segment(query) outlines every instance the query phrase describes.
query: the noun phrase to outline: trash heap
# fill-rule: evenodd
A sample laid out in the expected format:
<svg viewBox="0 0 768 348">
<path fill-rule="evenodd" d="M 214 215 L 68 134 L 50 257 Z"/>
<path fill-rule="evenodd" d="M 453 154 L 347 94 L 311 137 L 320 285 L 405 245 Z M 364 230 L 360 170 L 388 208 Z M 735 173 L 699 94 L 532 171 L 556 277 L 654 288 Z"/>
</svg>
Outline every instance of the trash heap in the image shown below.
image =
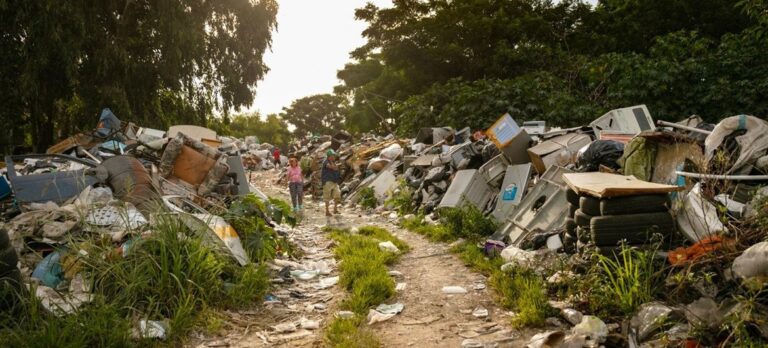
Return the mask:
<svg viewBox="0 0 768 348">
<path fill-rule="evenodd" d="M 79 306 L 92 300 L 90 289 L 93 281 L 83 271 L 94 246 L 106 248 L 109 252 L 104 258 L 129 255 L 140 241 L 156 234 L 170 223 L 181 231 L 200 237 L 208 247 L 224 257 L 224 262 L 236 267 L 269 260 L 276 255 L 288 253 L 281 221 L 290 219 L 290 209 L 277 204 L 249 182 L 244 162 L 264 168 L 272 165 L 261 152 L 269 152 L 270 144 L 257 144 L 253 137 L 242 140 L 219 136 L 210 129 L 194 126 L 174 126 L 165 131 L 141 127 L 121 121 L 108 109 L 103 109 L 95 130 L 74 135 L 49 148 L 46 153 L 6 156 L 0 187 L 4 223 L 0 232 L 0 277 L 7 279 L 1 285 L 23 289 L 23 284 L 36 283 L 36 295 L 48 311 L 61 315 L 73 313 Z M 15 298 L 3 291 L 0 308 L 10 306 Z M 154 321 L 143 320 L 139 326 L 152 328 Z"/>
<path fill-rule="evenodd" d="M 587 256 L 595 253 L 620 258 L 626 249 L 651 249 L 667 264 L 656 271 L 669 273 L 664 284 L 671 293 L 641 307 L 631 322 L 610 324 L 610 331 L 598 317 L 588 316 L 572 321 L 573 329 L 539 337 L 531 342 L 578 342 L 592 344 L 621 342 L 620 346 L 654 346 L 658 343 L 715 345 L 737 342 L 737 335 L 728 335 L 728 329 L 741 330 L 739 338 L 765 343 L 768 338 L 768 302 L 764 291 L 768 274 L 768 234 L 768 121 L 754 116 L 740 115 L 724 118 L 717 124 L 708 124 L 695 115 L 678 122 L 654 121 L 644 104 L 610 111 L 585 126 L 566 129 L 548 128 L 540 121 L 519 124 L 506 114 L 484 131 L 458 130 L 447 127 L 423 128 L 412 139 L 368 138 L 363 146 L 345 146 L 350 174 L 346 180 L 346 199 L 354 205 L 372 191 L 379 205 L 374 210 L 385 215 L 396 208 L 401 215 L 425 216 L 427 222 L 437 221 L 443 209 L 473 206 L 500 226 L 481 247 L 492 256 L 501 252 L 501 256 L 546 254 L 581 271 L 596 263 Z M 406 189 L 411 200 L 406 212 L 391 201 Z M 734 309 L 750 305 L 749 313 L 734 319 Z M 673 284 L 688 287 L 685 297 L 671 290 Z M 705 280 L 716 290 L 694 292 Z M 652 324 L 663 317 L 677 326 Z M 564 308 L 570 311 L 585 300 L 571 299 L 574 303 Z"/>
</svg>

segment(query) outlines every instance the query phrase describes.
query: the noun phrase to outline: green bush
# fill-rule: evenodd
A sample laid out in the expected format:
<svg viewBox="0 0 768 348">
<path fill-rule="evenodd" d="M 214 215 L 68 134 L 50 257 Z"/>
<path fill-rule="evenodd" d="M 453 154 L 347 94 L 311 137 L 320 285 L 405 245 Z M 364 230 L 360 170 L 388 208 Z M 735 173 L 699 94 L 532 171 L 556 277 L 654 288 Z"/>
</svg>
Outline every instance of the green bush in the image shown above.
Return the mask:
<svg viewBox="0 0 768 348">
<path fill-rule="evenodd" d="M 373 209 L 377 206 L 378 202 L 377 198 L 376 198 L 374 189 L 371 187 L 365 187 L 360 190 L 359 197 L 360 195 L 359 203 L 361 207 L 369 209 Z"/>
<path fill-rule="evenodd" d="M 262 262 L 266 260 L 274 259 L 279 252 L 291 253 L 292 249 L 289 243 L 265 223 L 266 214 L 265 216 L 266 206 L 263 201 L 254 195 L 250 194 L 231 203 L 229 209 L 223 217 L 237 232 L 244 248 L 253 262 Z M 281 211 L 285 211 L 286 206 L 290 214 L 290 209 L 285 202 L 276 200 L 278 207 L 282 206 Z"/>
<path fill-rule="evenodd" d="M 400 179 L 398 182 L 398 187 L 395 191 L 385 202 L 385 204 L 392 207 L 401 216 L 411 213 L 415 210 L 415 206 L 411 190 L 406 183 L 405 179 Z"/>
<path fill-rule="evenodd" d="M 458 237 L 450 232 L 444 225 L 440 224 L 435 225 L 425 223 L 423 215 L 417 215 L 408 219 L 404 219 L 401 223 L 402 227 L 424 236 L 433 241 L 440 242 L 450 242 L 456 240 Z"/>
<path fill-rule="evenodd" d="M 440 220 L 446 227 L 450 233 L 458 237 L 473 241 L 479 241 L 492 234 L 496 231 L 496 224 L 489 218 L 483 215 L 482 211 L 471 205 L 466 205 L 461 208 L 449 208 L 440 210 Z"/>
</svg>

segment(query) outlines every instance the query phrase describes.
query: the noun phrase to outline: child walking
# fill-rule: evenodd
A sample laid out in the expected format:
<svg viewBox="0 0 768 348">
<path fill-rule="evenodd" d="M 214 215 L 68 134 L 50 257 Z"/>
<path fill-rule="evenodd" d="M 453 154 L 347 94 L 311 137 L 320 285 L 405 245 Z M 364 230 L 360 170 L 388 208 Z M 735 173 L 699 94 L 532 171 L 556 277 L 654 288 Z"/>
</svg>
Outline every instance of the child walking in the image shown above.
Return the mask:
<svg viewBox="0 0 768 348">
<path fill-rule="evenodd" d="M 289 160 L 289 166 L 287 172 L 289 187 L 293 209 L 295 211 L 301 210 L 303 202 L 303 175 L 296 156 L 291 156 Z"/>
</svg>

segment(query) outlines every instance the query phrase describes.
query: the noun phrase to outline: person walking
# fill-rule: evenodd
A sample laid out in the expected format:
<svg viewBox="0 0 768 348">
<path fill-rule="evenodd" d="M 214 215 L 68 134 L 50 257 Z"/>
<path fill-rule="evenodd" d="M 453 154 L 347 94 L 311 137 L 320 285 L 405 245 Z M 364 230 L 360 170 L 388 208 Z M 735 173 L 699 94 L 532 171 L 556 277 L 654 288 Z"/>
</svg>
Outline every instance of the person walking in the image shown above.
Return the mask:
<svg viewBox="0 0 768 348">
<path fill-rule="evenodd" d="M 280 151 L 278 147 L 275 147 L 272 154 L 273 154 L 274 163 L 276 168 L 279 168 L 280 166 L 280 159 L 281 155 Z"/>
<path fill-rule="evenodd" d="M 337 162 L 338 158 L 337 154 L 333 149 L 329 149 L 326 153 L 326 158 L 322 164 L 321 173 L 321 181 L 323 189 L 323 197 L 325 204 L 326 216 L 331 217 L 330 206 L 331 201 L 334 201 L 333 212 L 335 214 L 339 214 L 338 206 L 341 202 L 341 195 L 339 185 L 341 178 Z"/>
<path fill-rule="evenodd" d="M 298 211 L 302 209 L 303 201 L 303 177 L 302 170 L 297 157 L 292 155 L 289 160 L 289 166 L 287 172 L 289 187 L 293 210 Z"/>
</svg>

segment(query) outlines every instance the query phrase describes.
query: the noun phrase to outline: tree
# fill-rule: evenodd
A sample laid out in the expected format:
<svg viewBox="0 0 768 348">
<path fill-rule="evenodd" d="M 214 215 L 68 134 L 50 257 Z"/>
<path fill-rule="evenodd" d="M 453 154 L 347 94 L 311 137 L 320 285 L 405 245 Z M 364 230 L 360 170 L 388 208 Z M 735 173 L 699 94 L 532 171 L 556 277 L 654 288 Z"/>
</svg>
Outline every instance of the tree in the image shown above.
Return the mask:
<svg viewBox="0 0 768 348">
<path fill-rule="evenodd" d="M 211 128 L 216 130 L 220 135 L 226 135 L 241 138 L 248 136 L 256 136 L 263 143 L 268 143 L 279 146 L 286 146 L 290 141 L 292 136 L 288 129 L 288 125 L 281 119 L 279 115 L 271 114 L 262 119 L 262 117 L 258 112 L 234 115 L 231 119 L 223 119 L 215 118 L 211 124 Z"/>
<path fill-rule="evenodd" d="M 29 119 L 33 144 L 41 151 L 52 142 L 56 131 L 93 128 L 101 108 L 110 107 L 119 117 L 145 126 L 164 128 L 176 122 L 204 125 L 212 110 L 219 109 L 226 115 L 229 111 L 252 103 L 256 84 L 268 70 L 261 57 L 271 43 L 271 32 L 276 26 L 277 3 L 273 0 L 240 0 L 193 2 L 177 0 L 159 1 L 143 0 L 97 1 L 74 0 L 64 3 L 49 0 L 35 1 L 8 0 L 0 2 L 0 17 L 3 21 L 3 54 L 16 54 L 6 60 L 21 63 L 17 74 L 10 79 L 19 87 L 24 106 L 20 116 Z"/>
<path fill-rule="evenodd" d="M 280 117 L 295 127 L 294 134 L 302 135 L 307 133 L 320 134 L 332 134 L 341 130 L 345 120 L 347 103 L 343 97 L 330 94 L 319 94 L 294 100 L 290 106 L 284 108 Z"/>
</svg>

